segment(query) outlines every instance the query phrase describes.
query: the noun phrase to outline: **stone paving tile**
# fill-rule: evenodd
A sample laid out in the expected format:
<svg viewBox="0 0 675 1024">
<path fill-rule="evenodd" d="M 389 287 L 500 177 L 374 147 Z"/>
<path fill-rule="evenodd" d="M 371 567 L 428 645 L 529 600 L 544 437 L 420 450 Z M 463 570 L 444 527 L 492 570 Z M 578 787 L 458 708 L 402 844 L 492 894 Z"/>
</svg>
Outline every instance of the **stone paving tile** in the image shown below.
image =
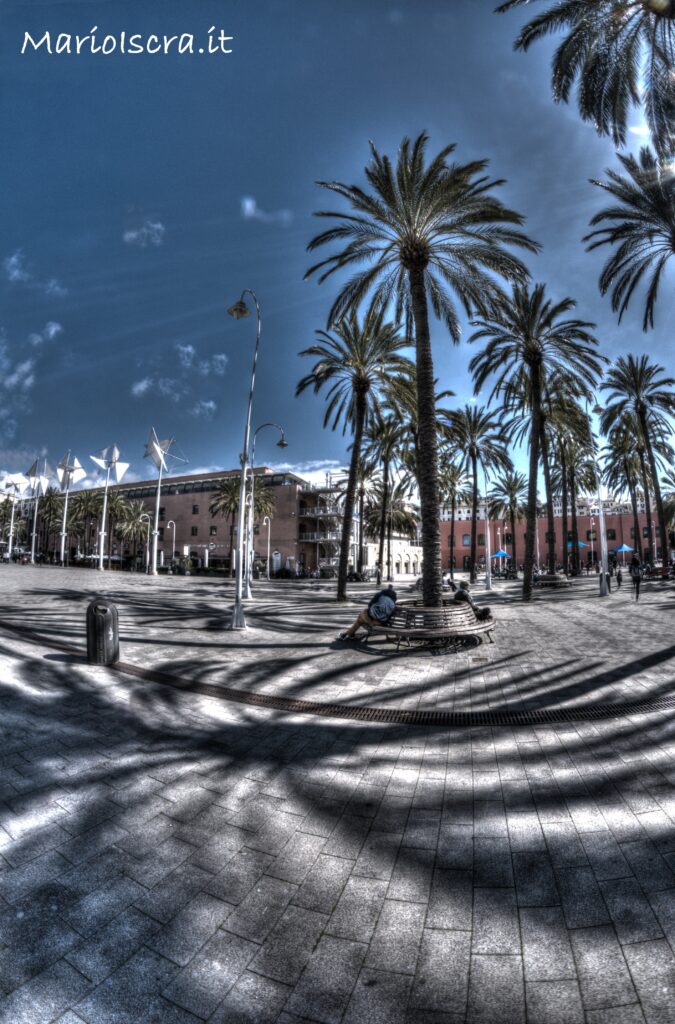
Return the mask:
<svg viewBox="0 0 675 1024">
<path fill-rule="evenodd" d="M 634 1004 L 608 1008 L 600 1010 L 591 1010 L 586 1012 L 586 1024 L 646 1024 L 644 1015 L 639 1004 L 635 1003 Z"/>
<path fill-rule="evenodd" d="M 297 831 L 286 844 L 281 851 L 267 869 L 266 873 L 279 879 L 299 885 L 303 883 L 326 843 L 323 838 Z"/>
<path fill-rule="evenodd" d="M 520 919 L 523 953 L 524 969 L 526 982 L 550 981 L 576 978 L 576 971 L 567 931 L 560 908 L 526 908 L 520 910 Z"/>
<path fill-rule="evenodd" d="M 624 948 L 624 953 L 648 1024 L 670 1024 L 675 1017 L 675 964 L 670 946 L 665 940 L 658 940 L 629 945 Z"/>
<path fill-rule="evenodd" d="M 375 931 L 372 938 L 365 963 L 366 967 L 383 971 L 391 971 L 401 974 L 414 974 L 426 915 L 425 905 L 386 899 L 382 907 Z"/>
<path fill-rule="evenodd" d="M 521 953 L 520 933 L 515 893 L 511 890 L 491 889 L 476 889 L 474 896 L 472 945 L 472 954 L 500 954 Z"/>
<path fill-rule="evenodd" d="M 277 981 L 292 984 L 296 982 L 314 950 L 327 925 L 328 915 L 290 905 L 286 910 L 250 966 L 251 970 Z"/>
<path fill-rule="evenodd" d="M 159 928 L 159 924 L 133 907 L 129 907 L 100 930 L 90 939 L 67 952 L 64 958 L 82 974 L 93 982 L 99 983 L 133 955 Z"/>
<path fill-rule="evenodd" d="M 619 939 L 622 944 L 661 938 L 663 933 L 639 884 L 635 878 L 619 879 L 600 883 L 602 891 Z"/>
<path fill-rule="evenodd" d="M 280 1012 L 290 996 L 292 989 L 288 986 L 245 970 L 225 998 L 209 1019 L 209 1024 L 274 1024 L 280 1017 Z"/>
<path fill-rule="evenodd" d="M 259 948 L 256 944 L 231 934 L 219 931 L 208 940 L 186 967 L 178 973 L 162 991 L 162 996 L 200 1018 L 207 1018 L 213 1013 L 243 972 Z"/>
<path fill-rule="evenodd" d="M 89 893 L 81 898 L 64 911 L 63 915 L 69 924 L 83 935 L 88 936 L 96 933 L 112 918 L 129 906 L 145 892 L 144 888 L 130 878 L 118 878 Z"/>
<path fill-rule="evenodd" d="M 525 1000 L 521 957 L 514 956 L 472 955 L 467 1020 L 473 1024 L 517 1024 L 525 1021 Z"/>
<path fill-rule="evenodd" d="M 227 918 L 227 930 L 257 943 L 263 942 L 278 920 L 297 891 L 297 886 L 264 875 L 254 886 L 245 898 Z"/>
<path fill-rule="evenodd" d="M 411 978 L 394 973 L 364 969 L 358 979 L 344 1017 L 342 1024 L 362 1024 L 366 1021 L 370 1024 L 404 1024 L 406 1017 L 406 1007 L 412 982 Z"/>
<path fill-rule="evenodd" d="M 64 962 L 59 962 L 50 967 L 13 992 L 0 1006 L 0 1019 L 7 1024 L 47 1024 L 70 1005 L 78 1001 L 91 986 L 87 979 L 72 967 Z"/>
<path fill-rule="evenodd" d="M 339 1024 L 355 987 L 367 949 L 367 945 L 325 935 L 320 942 L 286 1005 L 288 1011 L 301 1016 L 306 1016 L 323 1024 Z"/>
<path fill-rule="evenodd" d="M 606 904 L 591 868 L 560 868 L 556 873 L 556 880 L 561 899 L 567 927 L 571 929 L 592 927 L 609 923 L 610 919 Z"/>
<path fill-rule="evenodd" d="M 535 981 L 526 983 L 527 1024 L 585 1024 L 585 1017 L 577 982 L 570 980 L 568 981 Z"/>
<path fill-rule="evenodd" d="M 196 896 L 165 926 L 148 941 L 149 948 L 180 965 L 186 965 L 197 951 L 230 915 L 233 909 L 230 905 L 209 895 L 201 893 Z"/>
<path fill-rule="evenodd" d="M 575 958 L 584 1007 L 587 1010 L 615 1007 L 624 1003 L 637 1002 L 637 995 L 622 951 L 613 928 L 609 927 L 593 928 L 570 931 L 570 939 Z"/>
<path fill-rule="evenodd" d="M 365 879 L 358 877 L 351 877 L 346 883 L 336 907 L 328 922 L 327 929 L 328 933 L 343 938 L 366 943 L 371 940 L 387 891 L 387 883 L 376 879 Z"/>
<path fill-rule="evenodd" d="M 159 996 L 160 991 L 178 970 L 176 965 L 146 949 L 141 949 L 128 961 L 112 974 L 89 995 L 74 1006 L 74 1010 L 89 1024 L 155 1024 L 158 1020 L 164 1024 L 197 1024 L 198 1018 L 174 1006 Z"/>
<path fill-rule="evenodd" d="M 471 934 L 466 932 L 425 929 L 423 936 L 411 1000 L 411 1005 L 414 1009 L 413 1018 L 420 1011 L 449 1013 L 457 1019 L 464 1019 L 467 1004 L 469 975 Z"/>
</svg>

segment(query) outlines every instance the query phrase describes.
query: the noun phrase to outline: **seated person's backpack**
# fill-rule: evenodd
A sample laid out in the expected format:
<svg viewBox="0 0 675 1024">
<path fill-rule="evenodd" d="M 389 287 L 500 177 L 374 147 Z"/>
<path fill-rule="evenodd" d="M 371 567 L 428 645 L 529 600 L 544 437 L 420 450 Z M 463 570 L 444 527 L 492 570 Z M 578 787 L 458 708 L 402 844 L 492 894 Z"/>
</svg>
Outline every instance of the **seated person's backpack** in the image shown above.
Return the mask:
<svg viewBox="0 0 675 1024">
<path fill-rule="evenodd" d="M 367 610 L 370 617 L 381 623 L 386 623 L 391 617 L 395 609 L 395 602 L 389 597 L 385 595 L 380 595 L 370 603 Z"/>
</svg>

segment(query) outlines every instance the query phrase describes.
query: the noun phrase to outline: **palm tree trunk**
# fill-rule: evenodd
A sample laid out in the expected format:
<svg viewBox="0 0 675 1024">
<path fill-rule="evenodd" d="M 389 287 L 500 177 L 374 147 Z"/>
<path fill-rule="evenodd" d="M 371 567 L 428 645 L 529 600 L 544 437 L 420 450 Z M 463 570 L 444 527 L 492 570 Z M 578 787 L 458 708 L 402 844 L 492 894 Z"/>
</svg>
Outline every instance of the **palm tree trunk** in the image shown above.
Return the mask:
<svg viewBox="0 0 675 1024">
<path fill-rule="evenodd" d="M 512 541 L 512 557 L 513 567 L 517 577 L 518 570 L 517 557 L 516 530 L 515 507 L 511 505 L 510 512 L 510 521 Z"/>
<path fill-rule="evenodd" d="M 633 521 L 634 542 L 632 546 L 635 552 L 640 552 L 640 531 L 636 489 L 633 482 L 633 479 L 629 471 L 627 460 L 624 459 L 623 463 L 625 475 L 630 497 L 633 517 Z"/>
<path fill-rule="evenodd" d="M 393 507 L 391 507 L 388 518 L 387 529 L 387 581 L 392 583 L 393 579 L 392 539 L 393 531 L 392 525 L 393 519 Z"/>
<path fill-rule="evenodd" d="M 234 533 L 235 513 L 232 511 L 230 518 L 231 519 L 230 526 L 230 549 L 229 553 L 230 567 L 230 578 L 234 578 L 235 574 L 234 551 Z"/>
<path fill-rule="evenodd" d="M 640 418 L 653 487 L 654 498 L 656 506 L 661 541 L 662 563 L 665 567 L 668 563 L 668 528 L 663 504 L 656 463 L 652 444 L 645 413 L 642 412 Z"/>
<path fill-rule="evenodd" d="M 423 598 L 425 607 L 442 607 L 441 553 L 440 548 L 438 466 L 438 453 L 434 377 L 423 266 L 415 265 L 409 269 L 409 277 L 413 315 L 415 326 L 417 410 L 418 426 L 417 455 L 418 483 L 422 524 L 423 571 Z"/>
<path fill-rule="evenodd" d="M 573 569 L 576 575 L 580 573 L 580 554 L 577 510 L 578 500 L 576 470 L 574 467 L 570 474 L 570 497 L 571 503 L 572 537 Z"/>
<path fill-rule="evenodd" d="M 356 387 L 355 394 L 354 435 L 345 500 L 338 571 L 337 596 L 337 601 L 347 601 L 346 589 L 351 537 L 353 521 L 353 511 L 356 495 L 357 480 L 366 411 L 366 392 L 361 388 Z"/>
<path fill-rule="evenodd" d="M 523 601 L 531 601 L 535 545 L 535 531 L 537 527 L 537 493 L 539 458 L 539 442 L 541 434 L 541 378 L 539 365 L 535 363 L 531 368 L 531 389 L 532 401 L 530 441 L 528 494 L 526 522 L 526 533 L 523 588 Z"/>
<path fill-rule="evenodd" d="M 653 565 L 655 553 L 654 550 L 651 524 L 652 520 L 652 515 L 649 484 L 644 447 L 639 447 L 638 451 L 644 495 L 645 509 L 647 522 L 649 562 Z M 638 552 L 642 560 L 642 545 L 641 540 L 638 535 Z"/>
<path fill-rule="evenodd" d="M 383 464 L 383 474 L 382 505 L 380 517 L 378 564 L 378 585 L 384 577 L 384 548 L 386 533 L 386 525 L 387 509 L 389 497 L 389 458 L 385 457 Z"/>
<path fill-rule="evenodd" d="M 472 473 L 472 513 L 471 536 L 470 561 L 470 579 L 471 583 L 475 583 L 476 579 L 477 534 L 478 492 L 478 469 L 476 455 L 471 455 Z"/>
<path fill-rule="evenodd" d="M 358 561 L 357 569 L 360 575 L 363 571 L 364 561 L 364 517 L 365 495 L 365 489 L 362 482 L 359 491 L 359 538 Z"/>
<path fill-rule="evenodd" d="M 541 441 L 541 458 L 543 470 L 545 487 L 548 529 L 547 543 L 548 547 L 548 572 L 554 575 L 556 566 L 555 549 L 555 525 L 549 454 L 548 438 L 546 434 L 545 420 L 542 418 Z"/>
<path fill-rule="evenodd" d="M 453 490 L 451 501 L 451 521 L 450 544 L 450 577 L 454 582 L 454 568 L 455 556 L 454 552 L 455 546 L 455 526 L 456 504 L 456 494 Z"/>
<path fill-rule="evenodd" d="M 568 551 L 567 547 L 568 539 L 568 491 L 567 468 L 564 451 L 564 447 L 561 442 L 558 447 L 561 470 L 561 493 L 562 515 L 562 542 L 563 570 L 566 576 L 568 573 Z"/>
</svg>

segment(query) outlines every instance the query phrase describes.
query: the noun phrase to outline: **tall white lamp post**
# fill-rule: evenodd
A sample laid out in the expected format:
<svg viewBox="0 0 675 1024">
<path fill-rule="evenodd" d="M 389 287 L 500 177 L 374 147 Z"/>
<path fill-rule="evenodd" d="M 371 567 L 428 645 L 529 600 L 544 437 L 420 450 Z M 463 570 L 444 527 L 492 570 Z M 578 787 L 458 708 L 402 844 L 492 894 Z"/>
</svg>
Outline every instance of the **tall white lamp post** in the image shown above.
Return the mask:
<svg viewBox="0 0 675 1024">
<path fill-rule="evenodd" d="M 263 428 L 274 427 L 279 431 L 281 436 L 276 446 L 284 450 L 288 445 L 283 428 L 274 422 L 267 422 L 256 428 L 252 437 L 250 461 L 250 472 L 251 478 L 248 502 L 247 556 L 246 561 L 246 598 L 250 599 L 252 595 L 250 586 L 254 556 L 253 536 L 253 530 L 255 514 L 255 448 L 257 435 Z"/>
<path fill-rule="evenodd" d="M 486 567 L 485 590 L 492 590 L 491 559 L 490 528 L 489 508 L 488 499 L 488 479 L 485 467 L 483 467 L 485 488 L 485 516 L 486 538 Z"/>
<path fill-rule="evenodd" d="M 589 533 L 590 537 L 591 555 L 591 564 L 593 565 L 595 561 L 594 548 L 594 519 L 592 515 L 590 518 L 590 529 Z"/>
<path fill-rule="evenodd" d="M 31 542 L 31 555 L 30 560 L 33 565 L 35 562 L 35 556 L 37 529 L 37 524 L 39 497 L 44 493 L 47 488 L 49 480 L 47 463 L 45 458 L 43 465 L 43 470 L 41 474 L 38 467 L 38 460 L 35 461 L 26 474 L 33 497 L 34 504 L 33 517 L 33 524 Z"/>
<path fill-rule="evenodd" d="M 237 320 L 249 317 L 250 311 L 244 300 L 246 293 L 250 296 L 255 306 L 256 314 L 256 338 L 245 424 L 243 449 L 240 457 L 241 471 L 238 518 L 236 576 L 235 589 L 235 600 L 229 629 L 246 629 L 246 623 L 242 599 L 243 593 L 243 572 L 245 532 L 246 475 L 249 458 L 249 444 L 252 406 L 255 383 L 255 378 L 261 331 L 260 307 L 255 293 L 250 289 L 244 289 L 239 300 L 228 309 L 228 314 Z"/>
<path fill-rule="evenodd" d="M 597 490 L 599 518 L 601 571 L 600 576 L 600 597 L 610 597 L 608 582 L 608 555 L 603 502 L 601 491 L 601 474 L 598 466 L 596 441 L 593 432 L 590 417 L 588 413 L 588 399 L 586 405 L 587 409 L 589 436 L 594 467 Z M 602 408 L 596 404 L 593 409 L 594 414 L 601 414 Z"/>
<path fill-rule="evenodd" d="M 22 474 L 14 474 L 7 476 L 4 487 L 12 493 L 8 496 L 11 503 L 10 526 L 9 532 L 7 554 L 9 559 L 11 559 L 13 548 L 14 525 L 16 504 L 21 494 L 28 484 L 26 477 Z"/>
<path fill-rule="evenodd" d="M 86 472 L 77 458 L 70 459 L 71 453 L 69 449 L 57 467 L 57 478 L 61 489 L 64 493 L 64 503 L 61 534 L 60 553 L 60 565 L 65 567 L 65 550 L 67 531 L 67 516 L 69 493 L 71 485 L 79 482 L 86 477 Z"/>
<path fill-rule="evenodd" d="M 271 524 L 271 520 L 269 516 L 265 515 L 263 519 L 263 526 L 267 525 L 268 532 L 267 533 L 267 552 L 266 573 L 266 577 L 269 582 L 270 578 L 270 542 Z"/>
<path fill-rule="evenodd" d="M 176 524 L 174 520 L 169 520 L 167 524 L 167 529 L 172 526 L 172 564 L 175 558 L 175 538 Z"/>
<path fill-rule="evenodd" d="M 162 474 L 167 468 L 166 460 L 171 448 L 175 443 L 175 439 L 158 440 L 155 428 L 151 428 L 145 450 L 144 457 L 150 459 L 158 469 L 158 480 L 154 520 L 152 551 L 151 565 L 149 571 L 151 575 L 157 575 L 158 540 L 159 534 L 159 514 L 161 495 Z M 175 539 L 175 523 L 174 525 L 174 541 Z M 183 458 L 178 461 L 187 461 Z M 172 458 L 178 458 L 175 454 Z"/>
<path fill-rule="evenodd" d="M 121 481 L 129 465 L 120 461 L 120 452 L 115 444 L 102 450 L 99 456 L 90 456 L 91 460 L 99 467 L 106 470 L 103 504 L 101 519 L 101 528 L 99 532 L 99 550 L 98 554 L 99 560 L 98 569 L 104 571 L 105 527 L 107 514 L 108 492 L 111 474 L 113 472 L 117 484 Z"/>
</svg>

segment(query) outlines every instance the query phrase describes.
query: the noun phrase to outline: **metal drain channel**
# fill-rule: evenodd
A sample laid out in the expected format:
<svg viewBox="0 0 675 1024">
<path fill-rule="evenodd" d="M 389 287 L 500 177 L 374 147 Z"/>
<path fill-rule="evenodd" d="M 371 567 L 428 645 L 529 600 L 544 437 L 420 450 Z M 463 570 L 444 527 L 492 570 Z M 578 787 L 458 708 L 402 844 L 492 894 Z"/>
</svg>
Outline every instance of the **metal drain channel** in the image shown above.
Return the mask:
<svg viewBox="0 0 675 1024">
<path fill-rule="evenodd" d="M 290 713 L 379 723 L 436 727 L 449 727 L 522 726 L 544 724 L 562 724 L 575 721 L 599 720 L 666 711 L 675 708 L 675 694 L 617 704 L 600 704 L 563 708 L 512 710 L 508 708 L 482 711 L 416 710 L 376 707 L 361 707 L 289 698 L 209 684 L 121 661 L 108 667 L 118 673 L 166 686 L 185 693 L 191 693 L 248 706 Z M 34 631 L 1 624 L 1 628 L 29 641 L 37 642 L 71 655 L 82 657 L 82 651 L 74 646 L 46 637 Z"/>
</svg>

